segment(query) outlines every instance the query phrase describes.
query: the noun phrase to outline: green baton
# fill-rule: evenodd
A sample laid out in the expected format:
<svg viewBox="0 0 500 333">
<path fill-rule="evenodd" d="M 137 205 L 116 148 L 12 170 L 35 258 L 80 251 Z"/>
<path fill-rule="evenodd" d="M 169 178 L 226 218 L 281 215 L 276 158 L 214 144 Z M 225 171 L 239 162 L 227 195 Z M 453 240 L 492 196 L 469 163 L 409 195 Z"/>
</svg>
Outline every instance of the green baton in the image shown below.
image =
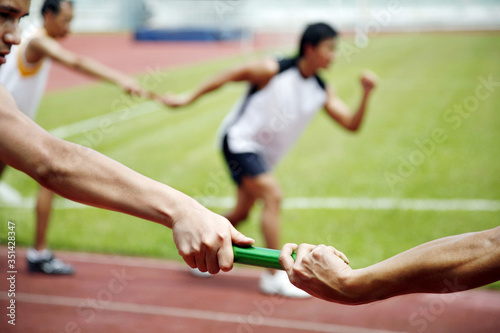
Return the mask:
<svg viewBox="0 0 500 333">
<path fill-rule="evenodd" d="M 279 261 L 280 250 L 266 248 L 254 247 L 253 246 L 245 247 L 233 246 L 234 258 L 234 263 L 237 263 L 262 267 L 284 270 Z M 292 252 L 292 256 L 295 261 L 296 254 Z"/>
</svg>

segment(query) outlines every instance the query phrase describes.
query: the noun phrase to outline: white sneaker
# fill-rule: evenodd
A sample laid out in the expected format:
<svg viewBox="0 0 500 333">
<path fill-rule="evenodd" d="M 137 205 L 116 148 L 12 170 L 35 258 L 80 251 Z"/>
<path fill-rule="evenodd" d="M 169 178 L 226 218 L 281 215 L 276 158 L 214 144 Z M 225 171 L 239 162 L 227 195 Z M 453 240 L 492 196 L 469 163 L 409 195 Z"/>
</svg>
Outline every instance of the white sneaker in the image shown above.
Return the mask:
<svg viewBox="0 0 500 333">
<path fill-rule="evenodd" d="M 188 267 L 190 274 L 197 277 L 202 278 L 210 278 L 214 276 L 207 271 L 208 272 L 201 272 L 198 268 L 194 268 Z"/>
<path fill-rule="evenodd" d="M 312 297 L 308 293 L 296 287 L 289 281 L 288 276 L 285 271 L 278 271 L 277 270 L 275 274 L 271 274 L 269 271 L 265 271 L 261 277 L 259 282 L 259 286 L 262 293 L 267 294 L 276 295 L 274 294 L 280 295 L 291 298 L 303 298 Z"/>
</svg>

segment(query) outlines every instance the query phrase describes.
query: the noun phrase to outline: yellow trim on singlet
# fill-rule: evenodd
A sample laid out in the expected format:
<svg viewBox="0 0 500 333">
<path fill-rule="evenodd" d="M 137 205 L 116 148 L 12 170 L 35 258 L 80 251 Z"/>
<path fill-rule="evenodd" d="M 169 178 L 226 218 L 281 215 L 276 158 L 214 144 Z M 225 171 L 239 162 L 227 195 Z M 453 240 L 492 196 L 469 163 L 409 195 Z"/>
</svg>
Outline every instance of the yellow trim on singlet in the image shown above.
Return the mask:
<svg viewBox="0 0 500 333">
<path fill-rule="evenodd" d="M 44 62 L 44 58 L 40 59 L 37 63 L 27 63 L 25 57 L 25 51 L 27 46 L 29 42 L 25 43 L 22 43 L 19 50 L 18 54 L 17 65 L 18 63 L 18 68 L 22 76 L 25 77 L 32 76 L 37 74 L 41 68 Z M 47 36 L 45 29 L 41 29 L 37 36 L 32 37 L 35 38 L 39 35 L 43 35 Z"/>
</svg>

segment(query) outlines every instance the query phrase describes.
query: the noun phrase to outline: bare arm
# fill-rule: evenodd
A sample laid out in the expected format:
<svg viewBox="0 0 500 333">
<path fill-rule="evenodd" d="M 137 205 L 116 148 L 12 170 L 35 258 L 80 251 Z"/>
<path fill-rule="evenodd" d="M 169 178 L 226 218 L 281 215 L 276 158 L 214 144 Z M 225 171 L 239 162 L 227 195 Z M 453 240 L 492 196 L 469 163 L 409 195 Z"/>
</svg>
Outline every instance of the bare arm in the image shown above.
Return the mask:
<svg viewBox="0 0 500 333">
<path fill-rule="evenodd" d="M 158 97 L 155 94 L 144 89 L 131 77 L 121 72 L 104 65 L 90 58 L 76 54 L 64 48 L 56 41 L 47 37 L 40 37 L 32 40 L 28 46 L 27 57 L 41 58 L 47 56 L 69 68 L 83 73 L 90 76 L 110 82 L 118 86 L 128 93 L 134 95 L 153 99 Z"/>
<path fill-rule="evenodd" d="M 258 87 L 259 89 L 265 86 L 269 81 L 279 70 L 279 66 L 276 60 L 272 59 L 264 59 L 236 67 L 213 77 L 208 80 L 200 86 L 192 93 L 184 97 L 168 95 L 165 98 L 167 104 L 173 107 L 184 106 L 192 103 L 202 96 L 217 89 L 230 82 L 248 81 L 250 83 Z"/>
<path fill-rule="evenodd" d="M 220 268 L 225 271 L 231 270 L 233 258 L 231 242 L 247 244 L 254 242 L 235 230 L 226 219 L 207 210 L 193 199 L 174 189 L 141 175 L 93 150 L 55 138 L 46 132 L 18 110 L 10 94 L 0 84 L 0 134 L 0 160 L 17 169 L 26 173 L 45 187 L 69 199 L 97 207 L 117 211 L 162 224 L 173 229 L 174 239 L 180 254 L 191 267 L 197 267 L 202 271 L 218 272 Z"/>
<path fill-rule="evenodd" d="M 357 111 L 353 113 L 349 108 L 337 95 L 334 89 L 330 88 L 328 91 L 328 98 L 325 109 L 329 116 L 345 128 L 351 131 L 357 131 L 361 124 L 367 107 L 367 103 L 372 90 L 375 86 L 377 81 L 376 76 L 372 73 L 367 72 L 361 76 L 361 83 L 363 87 L 363 93 L 361 101 Z"/>
<path fill-rule="evenodd" d="M 338 257 L 331 247 L 303 244 L 298 249 L 295 264 L 289 255 L 298 246 L 289 243 L 283 247 L 280 261 L 288 273 L 292 283 L 317 297 L 330 301 L 348 304 L 362 304 L 404 294 L 425 292 L 432 293 L 450 293 L 474 288 L 500 280 L 500 226 L 489 230 L 447 237 L 426 243 L 399 254 L 384 261 L 365 268 L 353 270 Z"/>
</svg>

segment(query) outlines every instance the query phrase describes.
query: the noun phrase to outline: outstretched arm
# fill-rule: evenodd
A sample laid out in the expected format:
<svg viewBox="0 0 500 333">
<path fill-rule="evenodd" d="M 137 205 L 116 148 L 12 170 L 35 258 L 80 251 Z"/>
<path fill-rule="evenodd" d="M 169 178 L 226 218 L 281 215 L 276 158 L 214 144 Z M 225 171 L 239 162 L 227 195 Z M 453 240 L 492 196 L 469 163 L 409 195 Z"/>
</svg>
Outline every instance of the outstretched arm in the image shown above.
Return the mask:
<svg viewBox="0 0 500 333">
<path fill-rule="evenodd" d="M 367 103 L 373 88 L 376 86 L 377 79 L 374 73 L 366 72 L 362 75 L 361 80 L 360 79 L 363 89 L 363 95 L 359 106 L 356 112 L 353 113 L 337 95 L 336 91 L 332 88 L 328 88 L 328 97 L 325 109 L 329 116 L 345 128 L 351 131 L 357 131 L 361 124 L 367 107 Z"/>
<path fill-rule="evenodd" d="M 277 61 L 273 59 L 264 59 L 236 67 L 211 78 L 200 86 L 191 94 L 184 96 L 179 96 L 167 95 L 164 97 L 165 103 L 173 107 L 176 107 L 188 105 L 192 103 L 202 96 L 217 89 L 230 82 L 248 81 L 250 83 L 257 86 L 259 89 L 265 86 L 272 77 L 274 75 L 278 72 L 279 68 Z"/>
<path fill-rule="evenodd" d="M 474 288 L 500 280 L 500 226 L 489 230 L 447 237 L 426 243 L 399 254 L 384 261 L 365 268 L 353 270 L 342 260 L 332 247 L 303 244 L 298 247 L 296 260 L 294 263 L 290 255 L 297 248 L 296 244 L 285 244 L 279 260 L 287 272 L 292 283 L 315 296 L 329 301 L 350 304 L 362 304 L 404 294 L 425 292 L 430 293 L 450 293 Z"/>
<path fill-rule="evenodd" d="M 40 37 L 32 40 L 28 47 L 27 56 L 32 55 L 36 58 L 47 56 L 71 69 L 81 72 L 87 75 L 107 81 L 117 85 L 127 93 L 133 95 L 151 99 L 160 99 L 156 94 L 143 88 L 131 77 L 90 58 L 76 54 L 64 48 L 56 41 L 47 37 Z"/>
<path fill-rule="evenodd" d="M 193 199 L 174 189 L 141 175 L 93 150 L 55 138 L 46 132 L 18 110 L 10 94 L 0 84 L 0 134 L 0 160 L 17 169 L 26 173 L 45 187 L 69 199 L 97 207 L 117 211 L 162 224 L 173 229 L 174 239 L 180 254 L 189 266 L 215 274 L 221 269 L 226 271 L 231 269 L 233 261 L 232 242 L 247 245 L 254 242 L 234 229 L 226 219 L 207 210 Z"/>
</svg>

